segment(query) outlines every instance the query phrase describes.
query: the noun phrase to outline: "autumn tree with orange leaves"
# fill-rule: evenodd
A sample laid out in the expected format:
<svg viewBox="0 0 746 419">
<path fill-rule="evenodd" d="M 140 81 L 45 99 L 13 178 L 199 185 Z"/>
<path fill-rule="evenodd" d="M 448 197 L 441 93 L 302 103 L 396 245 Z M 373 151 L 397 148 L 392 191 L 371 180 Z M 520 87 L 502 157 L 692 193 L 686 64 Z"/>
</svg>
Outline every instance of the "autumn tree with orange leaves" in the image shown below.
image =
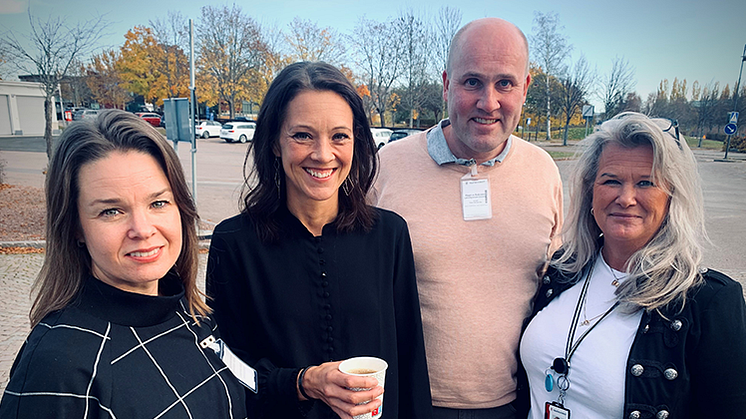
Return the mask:
<svg viewBox="0 0 746 419">
<path fill-rule="evenodd" d="M 131 97 L 127 90 L 122 86 L 123 82 L 119 72 L 116 67 L 121 59 L 121 53 L 116 50 L 107 50 L 93 56 L 90 63 L 85 68 L 86 82 L 95 100 L 106 108 L 114 108 L 123 109 Z"/>
</svg>

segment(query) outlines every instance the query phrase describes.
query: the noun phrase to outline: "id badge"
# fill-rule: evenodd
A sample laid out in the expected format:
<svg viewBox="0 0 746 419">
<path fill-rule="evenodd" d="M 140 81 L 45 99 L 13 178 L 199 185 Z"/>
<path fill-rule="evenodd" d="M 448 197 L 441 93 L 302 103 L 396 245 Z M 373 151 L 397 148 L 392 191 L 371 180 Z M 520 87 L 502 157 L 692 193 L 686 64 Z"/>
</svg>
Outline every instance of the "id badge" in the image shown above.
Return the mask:
<svg viewBox="0 0 746 419">
<path fill-rule="evenodd" d="M 468 174 L 461 178 L 461 196 L 463 215 L 465 221 L 488 219 L 492 219 L 492 210 L 489 179 L 483 178 L 475 178 L 472 174 Z"/>
<path fill-rule="evenodd" d="M 224 363 L 230 371 L 238 380 L 241 384 L 256 394 L 258 390 L 257 385 L 257 372 L 243 361 L 231 351 L 229 347 L 220 339 L 216 339 L 211 335 L 200 343 L 202 347 L 212 349 Z"/>
<path fill-rule="evenodd" d="M 546 402 L 545 407 L 545 419 L 570 419 L 570 410 L 563 407 L 563 405 L 557 402 Z"/>
</svg>

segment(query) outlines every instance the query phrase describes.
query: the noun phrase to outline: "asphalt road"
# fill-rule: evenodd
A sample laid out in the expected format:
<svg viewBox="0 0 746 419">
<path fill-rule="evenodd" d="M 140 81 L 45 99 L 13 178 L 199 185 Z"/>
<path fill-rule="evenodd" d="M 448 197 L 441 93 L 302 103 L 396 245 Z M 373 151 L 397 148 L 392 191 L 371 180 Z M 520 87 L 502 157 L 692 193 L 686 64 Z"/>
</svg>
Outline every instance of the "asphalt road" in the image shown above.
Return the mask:
<svg viewBox="0 0 746 419">
<path fill-rule="evenodd" d="M 746 153 L 729 153 L 730 162 L 722 162 L 723 152 L 694 149 L 703 183 L 707 226 L 712 244 L 705 247 L 705 262 L 708 266 L 716 268 L 746 283 L 746 198 Z M 244 160 L 249 144 L 227 143 L 214 136 L 213 138 L 198 140 L 196 158 L 197 187 L 196 194 L 200 216 L 210 226 L 239 212 Z M 44 177 L 42 173 L 47 163 L 43 138 L 39 137 L 22 138 L 0 138 L 0 158 L 5 164 L 6 183 L 43 187 Z M 187 180 L 192 185 L 192 156 L 190 143 L 180 143 L 177 150 L 182 162 Z M 566 179 L 573 164 L 571 160 L 557 161 L 562 177 Z M 573 151 L 572 147 L 539 144 L 547 149 L 559 151 Z M 568 187 L 565 181 L 565 209 L 567 209 Z"/>
</svg>

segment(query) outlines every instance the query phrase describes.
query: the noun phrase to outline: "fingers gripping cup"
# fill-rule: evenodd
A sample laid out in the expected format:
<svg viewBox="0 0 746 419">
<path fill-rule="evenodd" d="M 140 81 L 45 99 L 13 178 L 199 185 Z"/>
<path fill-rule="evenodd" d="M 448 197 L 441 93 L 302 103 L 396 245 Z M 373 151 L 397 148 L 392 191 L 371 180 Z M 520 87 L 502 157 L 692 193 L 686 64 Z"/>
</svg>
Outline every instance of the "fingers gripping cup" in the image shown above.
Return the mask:
<svg viewBox="0 0 746 419">
<path fill-rule="evenodd" d="M 373 357 L 355 357 L 343 361 L 339 366 L 339 370 L 344 373 L 357 376 L 368 376 L 376 378 L 380 386 L 384 388 L 386 370 L 388 365 L 384 360 Z M 381 400 L 380 407 L 369 413 L 355 416 L 354 419 L 376 419 L 381 417 L 383 404 L 383 394 L 376 398 Z M 370 390 L 366 388 L 352 388 L 353 391 L 357 391 Z"/>
</svg>

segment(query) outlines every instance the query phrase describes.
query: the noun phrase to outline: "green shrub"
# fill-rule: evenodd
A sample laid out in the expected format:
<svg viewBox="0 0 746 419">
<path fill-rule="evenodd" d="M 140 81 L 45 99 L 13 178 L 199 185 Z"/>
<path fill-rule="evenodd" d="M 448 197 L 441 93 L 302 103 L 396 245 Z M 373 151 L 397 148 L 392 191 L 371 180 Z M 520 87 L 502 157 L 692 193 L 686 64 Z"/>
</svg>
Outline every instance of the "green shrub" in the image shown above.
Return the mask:
<svg viewBox="0 0 746 419">
<path fill-rule="evenodd" d="M 731 137 L 730 144 L 730 149 L 738 152 L 742 152 L 746 153 L 746 136 L 742 137 L 737 137 L 733 136 L 735 137 Z M 722 151 L 725 151 L 726 143 L 723 143 Z"/>
</svg>

